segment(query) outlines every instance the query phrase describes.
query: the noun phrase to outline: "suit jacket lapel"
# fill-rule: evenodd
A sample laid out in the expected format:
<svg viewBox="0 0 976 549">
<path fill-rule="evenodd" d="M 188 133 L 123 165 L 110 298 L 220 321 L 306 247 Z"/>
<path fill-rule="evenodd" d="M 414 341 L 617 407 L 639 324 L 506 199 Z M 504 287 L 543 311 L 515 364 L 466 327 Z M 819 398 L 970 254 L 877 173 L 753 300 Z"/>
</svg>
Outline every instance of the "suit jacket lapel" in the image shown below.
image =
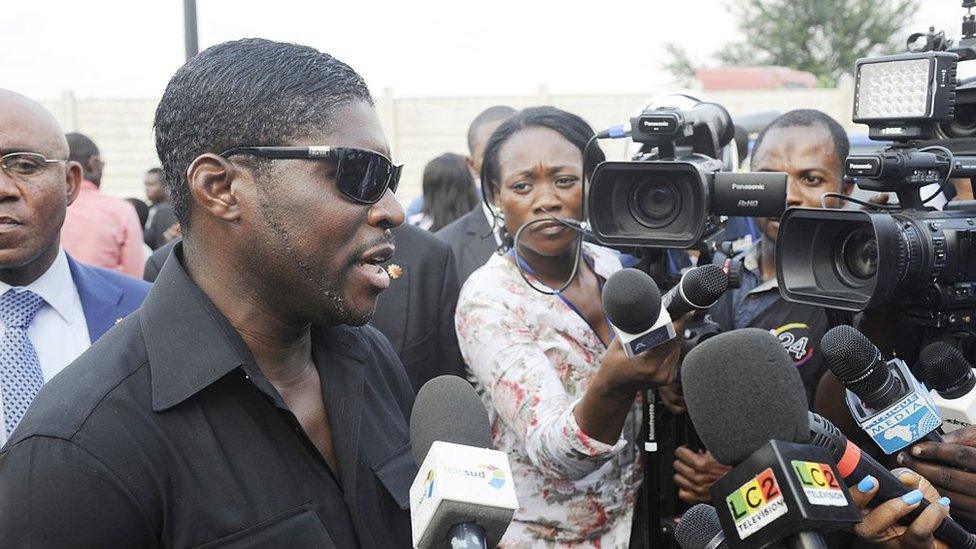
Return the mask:
<svg viewBox="0 0 976 549">
<path fill-rule="evenodd" d="M 469 245 L 464 248 L 463 257 L 457 259 L 464 268 L 464 272 L 470 274 L 485 264 L 490 257 L 497 249 L 491 226 L 482 211 L 476 210 L 477 214 L 469 217 L 466 224 L 466 231 L 469 236 Z"/>
<path fill-rule="evenodd" d="M 95 342 L 119 320 L 125 316 L 125 312 L 119 305 L 123 296 L 123 290 L 101 275 L 95 270 L 78 263 L 68 256 L 69 269 L 78 292 L 85 317 L 91 342 Z"/>
</svg>

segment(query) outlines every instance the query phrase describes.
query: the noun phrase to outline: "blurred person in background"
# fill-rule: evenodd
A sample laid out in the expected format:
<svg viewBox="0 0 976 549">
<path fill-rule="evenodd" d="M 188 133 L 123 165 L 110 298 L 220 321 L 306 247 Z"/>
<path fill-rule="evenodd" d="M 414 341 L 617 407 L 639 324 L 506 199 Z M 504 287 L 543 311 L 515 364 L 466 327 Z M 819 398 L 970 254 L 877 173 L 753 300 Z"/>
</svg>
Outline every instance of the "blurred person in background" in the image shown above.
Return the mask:
<svg viewBox="0 0 976 549">
<path fill-rule="evenodd" d="M 62 245 L 71 256 L 84 263 L 119 271 L 137 278 L 142 278 L 145 259 L 143 251 L 143 230 L 136 212 L 132 205 L 124 200 L 99 192 L 105 164 L 95 143 L 85 135 L 78 133 L 71 133 L 66 136 L 72 161 L 82 165 L 83 179 L 78 197 L 68 209 L 62 230 L 61 239 Z"/>
<path fill-rule="evenodd" d="M 135 210 L 140 223 L 143 227 L 148 222 L 150 211 L 150 206 L 143 201 L 142 199 L 134 197 L 124 199 L 132 205 Z"/>
<path fill-rule="evenodd" d="M 139 307 L 147 294 L 149 285 L 116 272 L 84 265 L 71 258 L 60 246 L 60 231 L 67 207 L 77 196 L 82 183 L 82 167 L 68 159 L 69 150 L 62 128 L 55 118 L 39 104 L 14 92 L 0 89 L 0 334 L 0 446 L 6 442 L 43 384 L 60 372 L 120 320 Z"/>
<path fill-rule="evenodd" d="M 483 203 L 435 233 L 452 247 L 457 267 L 459 283 L 463 286 L 468 277 L 494 254 L 502 243 L 495 230 L 495 214 L 487 203 Z M 469 151 L 468 164 L 480 193 L 480 180 L 485 146 L 489 138 L 502 122 L 514 115 L 517 111 L 511 107 L 500 105 L 483 110 L 470 124 L 467 134 L 467 140 Z"/>
<path fill-rule="evenodd" d="M 509 252 L 494 255 L 468 279 L 460 294 L 455 320 L 459 343 L 471 377 L 489 412 L 495 448 L 508 453 L 520 506 L 502 542 L 503 547 L 546 547 L 564 544 L 579 547 L 621 548 L 629 546 L 635 493 L 639 482 L 637 435 L 640 413 L 635 397 L 639 389 L 670 382 L 679 352 L 677 340 L 630 358 L 613 336 L 600 299 L 604 280 L 622 267 L 615 251 L 579 241 L 579 234 L 552 220 L 535 223 L 524 231 L 515 256 L 512 237 L 525 222 L 558 218 L 583 219 L 584 146 L 595 133 L 581 117 L 552 107 L 527 108 L 502 123 L 488 139 L 481 173 L 487 198 L 496 205 L 504 217 L 501 233 Z M 598 146 L 593 146 L 585 162 L 587 173 L 604 157 Z M 568 282 L 567 288 L 553 296 L 534 288 L 558 289 Z M 579 252 L 579 270 L 570 281 Z"/>
<path fill-rule="evenodd" d="M 435 232 L 472 210 L 481 202 L 465 156 L 450 153 L 446 153 L 431 160 L 425 167 L 423 174 L 423 205 L 421 211 L 408 219 L 409 223 L 431 232 Z"/>
<path fill-rule="evenodd" d="M 178 222 L 173 212 L 173 208 L 166 190 L 162 169 L 157 166 L 147 171 L 144 177 L 144 185 L 147 197 L 151 204 L 148 220 L 144 224 L 145 230 L 144 241 L 153 250 L 157 249 L 164 245 L 180 234 Z"/>
</svg>

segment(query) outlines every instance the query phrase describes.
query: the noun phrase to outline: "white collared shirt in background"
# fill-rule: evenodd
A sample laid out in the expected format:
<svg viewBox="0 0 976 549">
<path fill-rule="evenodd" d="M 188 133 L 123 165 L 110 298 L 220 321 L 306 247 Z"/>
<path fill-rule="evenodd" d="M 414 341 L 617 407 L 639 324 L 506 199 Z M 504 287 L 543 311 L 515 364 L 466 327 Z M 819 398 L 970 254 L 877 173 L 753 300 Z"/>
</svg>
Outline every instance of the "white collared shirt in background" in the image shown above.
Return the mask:
<svg viewBox="0 0 976 549">
<path fill-rule="evenodd" d="M 27 330 L 28 336 L 36 351 L 43 372 L 44 382 L 48 381 L 73 361 L 91 345 L 90 337 L 80 298 L 71 274 L 65 251 L 60 249 L 54 262 L 48 270 L 34 282 L 22 288 L 33 292 L 44 300 L 44 304 L 37 313 Z M 3 419 L 3 404 L 0 398 L 0 444 L 6 443 Z M 0 296 L 13 287 L 8 284 L 0 281 Z M 6 328 L 0 318 L 0 338 Z"/>
</svg>

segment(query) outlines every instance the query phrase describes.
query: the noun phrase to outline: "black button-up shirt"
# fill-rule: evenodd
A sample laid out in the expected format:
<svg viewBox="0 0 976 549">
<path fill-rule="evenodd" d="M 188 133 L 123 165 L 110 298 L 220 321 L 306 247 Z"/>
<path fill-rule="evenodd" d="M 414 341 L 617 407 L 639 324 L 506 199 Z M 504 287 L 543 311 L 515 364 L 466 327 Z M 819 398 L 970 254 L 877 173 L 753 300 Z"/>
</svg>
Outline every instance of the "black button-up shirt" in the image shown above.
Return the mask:
<svg viewBox="0 0 976 549">
<path fill-rule="evenodd" d="M 370 327 L 313 327 L 313 357 L 320 376 L 337 459 L 337 479 L 272 385 L 261 374 L 239 334 L 183 270 L 181 248 L 168 260 L 141 310 L 129 316 L 44 387 L 0 455 L 0 547 L 390 547 L 411 545 L 407 493 L 417 469 L 409 448 L 408 421 L 414 395 L 402 367 L 386 339 Z"/>
</svg>

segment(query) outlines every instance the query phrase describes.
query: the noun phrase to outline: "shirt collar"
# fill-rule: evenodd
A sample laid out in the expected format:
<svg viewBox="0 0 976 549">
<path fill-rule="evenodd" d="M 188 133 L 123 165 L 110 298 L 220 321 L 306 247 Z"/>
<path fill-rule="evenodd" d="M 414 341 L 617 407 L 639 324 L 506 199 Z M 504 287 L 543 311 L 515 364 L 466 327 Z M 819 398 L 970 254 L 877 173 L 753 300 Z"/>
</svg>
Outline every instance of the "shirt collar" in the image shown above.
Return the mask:
<svg viewBox="0 0 976 549">
<path fill-rule="evenodd" d="M 17 287 L 17 289 L 28 290 L 41 297 L 66 323 L 71 324 L 75 319 L 72 313 L 75 309 L 76 303 L 76 293 L 66 254 L 63 248 L 59 248 L 57 256 L 52 264 L 38 279 L 24 287 Z M 14 287 L 0 280 L 0 295 Z"/>
<path fill-rule="evenodd" d="M 179 404 L 239 367 L 258 379 L 256 385 L 266 393 L 274 393 L 273 387 L 263 380 L 252 354 L 232 324 L 217 308 L 201 288 L 194 283 L 184 269 L 182 252 L 183 242 L 178 242 L 162 268 L 141 309 L 141 325 L 150 364 L 153 410 L 158 412 Z M 313 327 L 313 345 L 362 362 L 366 360 L 366 354 L 359 339 L 352 328 L 341 327 Z"/>
<path fill-rule="evenodd" d="M 764 239 L 760 238 L 746 251 L 743 261 L 743 266 L 759 280 L 761 280 L 761 267 L 760 269 L 762 243 Z M 775 277 L 765 282 L 761 282 L 755 287 L 748 291 L 748 294 L 755 294 L 778 289 L 778 279 Z"/>
</svg>

